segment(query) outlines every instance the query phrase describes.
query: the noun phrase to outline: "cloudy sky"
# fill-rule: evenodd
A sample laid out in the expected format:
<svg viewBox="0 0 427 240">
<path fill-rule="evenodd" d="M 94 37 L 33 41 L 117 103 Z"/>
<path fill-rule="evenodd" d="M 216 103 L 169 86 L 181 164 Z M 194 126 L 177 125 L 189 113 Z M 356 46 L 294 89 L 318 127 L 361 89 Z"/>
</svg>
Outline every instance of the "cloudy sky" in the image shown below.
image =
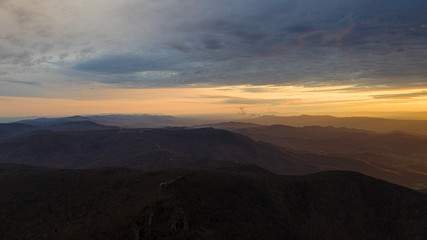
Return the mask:
<svg viewBox="0 0 427 240">
<path fill-rule="evenodd" d="M 46 116 L 100 113 L 213 114 L 275 114 L 279 115 L 328 113 L 333 114 L 398 111 L 427 111 L 427 0 L 220 0 L 90 0 L 0 0 L 0 116 Z"/>
</svg>

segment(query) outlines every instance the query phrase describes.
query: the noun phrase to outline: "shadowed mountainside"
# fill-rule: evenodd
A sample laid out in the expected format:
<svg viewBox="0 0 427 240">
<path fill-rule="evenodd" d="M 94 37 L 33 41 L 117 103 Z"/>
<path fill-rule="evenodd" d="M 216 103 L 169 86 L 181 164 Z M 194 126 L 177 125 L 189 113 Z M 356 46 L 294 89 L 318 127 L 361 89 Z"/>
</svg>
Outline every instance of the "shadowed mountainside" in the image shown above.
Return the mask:
<svg viewBox="0 0 427 240">
<path fill-rule="evenodd" d="M 90 121 L 81 121 L 77 122 L 68 122 L 55 124 L 51 125 L 41 128 L 41 129 L 45 130 L 58 131 L 86 131 L 99 130 L 118 129 L 118 127 L 112 126 L 107 126 L 103 125 Z"/>
<path fill-rule="evenodd" d="M 427 136 L 416 136 L 400 133 L 378 133 L 370 131 L 356 129 L 314 126 L 300 127 L 295 127 L 280 125 L 249 127 L 245 124 L 235 123 L 231 124 L 232 129 L 229 122 L 206 125 L 222 129 L 226 129 L 249 137 L 257 141 L 262 141 L 281 146 L 287 149 L 310 152 L 322 155 L 335 156 L 341 158 L 349 158 L 369 165 L 373 168 L 378 168 L 385 172 L 394 173 L 395 177 L 381 175 L 358 168 L 348 168 L 348 170 L 353 170 L 384 179 L 416 189 L 420 189 L 427 188 L 427 147 Z"/>
<path fill-rule="evenodd" d="M 39 130 L 39 128 L 35 126 L 27 124 L 19 123 L 2 123 L 4 124 L 0 124 L 0 140 L 3 139 L 15 137 L 28 132 L 35 131 Z"/>
<path fill-rule="evenodd" d="M 341 157 L 290 150 L 265 143 L 255 141 L 245 136 L 228 131 L 209 128 L 197 129 L 170 128 L 162 129 L 120 129 L 93 131 L 69 132 L 54 132 L 48 131 L 34 132 L 11 139 L 0 141 L 0 163 L 17 163 L 51 167 L 72 168 L 88 168 L 114 166 L 119 167 L 137 168 L 147 170 L 177 168 L 200 168 L 204 166 L 209 166 L 216 161 L 225 161 L 255 165 L 277 174 L 297 175 L 327 170 L 347 170 L 356 171 L 399 184 L 419 189 L 423 188 L 421 184 L 425 181 L 425 175 L 405 171 L 387 165 L 345 157 Z"/>
<path fill-rule="evenodd" d="M 15 165 L 0 165 L 0 239 L 15 239 L 157 239 L 423 239 L 427 233 L 424 225 L 427 220 L 427 196 L 417 192 L 353 172 L 326 172 L 305 176 L 284 176 L 248 171 L 186 170 L 171 170 L 155 172 L 143 172 L 136 170 L 110 168 L 83 170 L 57 170 Z"/>
<path fill-rule="evenodd" d="M 266 126 L 240 129 L 236 129 L 235 132 L 248 136 L 256 140 L 270 142 L 281 146 L 315 152 L 319 151 L 323 152 L 342 153 L 352 153 L 373 152 L 405 155 L 410 154 L 423 158 L 427 158 L 427 136 L 417 136 L 400 133 L 393 133 L 381 134 L 374 132 L 366 131 L 355 129 L 327 127 L 312 126 L 306 127 L 293 127 L 281 125 L 274 125 L 270 126 Z"/>
<path fill-rule="evenodd" d="M 164 129 L 128 129 L 76 132 L 52 132 L 48 131 L 34 132 L 11 139 L 0 141 L 0 163 L 18 163 L 52 167 L 73 168 L 80 168 L 114 166 L 147 169 L 159 169 L 172 167 L 189 166 L 186 162 L 196 162 L 211 160 L 253 164 L 274 172 L 282 174 L 301 174 L 328 169 L 305 160 L 296 153 L 288 152 L 269 144 L 258 143 L 244 136 L 224 130 L 218 130 L 210 128 L 198 129 L 168 128 Z M 318 156 L 313 155 L 313 160 Z"/>
<path fill-rule="evenodd" d="M 53 121 L 48 124 L 48 123 L 41 124 L 37 125 L 33 125 L 21 123 L 8 123 L 0 124 L 0 140 L 3 139 L 12 138 L 26 133 L 44 130 L 59 131 L 80 131 L 101 130 L 114 129 L 118 129 L 118 127 L 101 125 L 94 122 L 83 120 L 85 121 L 67 121 L 63 122 L 59 121 Z"/>
</svg>

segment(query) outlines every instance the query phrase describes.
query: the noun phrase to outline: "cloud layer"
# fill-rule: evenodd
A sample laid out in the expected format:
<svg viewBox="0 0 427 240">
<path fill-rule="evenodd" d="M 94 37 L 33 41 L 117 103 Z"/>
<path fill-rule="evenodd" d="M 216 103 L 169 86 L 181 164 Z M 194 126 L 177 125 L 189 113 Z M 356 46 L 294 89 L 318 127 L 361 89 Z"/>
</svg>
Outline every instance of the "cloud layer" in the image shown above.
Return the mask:
<svg viewBox="0 0 427 240">
<path fill-rule="evenodd" d="M 87 1 L 79 0 L 56 1 L 52 0 L 0 0 L 0 84 L 7 86 L 0 89 L 0 95 L 13 95 L 20 92 L 20 86 L 24 85 L 38 87 L 43 86 L 54 91 L 56 85 L 52 81 L 65 82 L 62 86 L 98 83 L 121 87 L 164 87 L 192 85 L 224 86 L 229 85 L 336 85 L 349 84 L 367 87 L 390 86 L 426 86 L 427 79 L 427 2 L 423 0 L 358 0 L 285 0 L 230 0 L 226 1 L 188 0 L 173 1 L 161 0 L 128 0 L 124 1 L 102 0 Z M 35 72 L 39 78 L 33 79 Z"/>
</svg>

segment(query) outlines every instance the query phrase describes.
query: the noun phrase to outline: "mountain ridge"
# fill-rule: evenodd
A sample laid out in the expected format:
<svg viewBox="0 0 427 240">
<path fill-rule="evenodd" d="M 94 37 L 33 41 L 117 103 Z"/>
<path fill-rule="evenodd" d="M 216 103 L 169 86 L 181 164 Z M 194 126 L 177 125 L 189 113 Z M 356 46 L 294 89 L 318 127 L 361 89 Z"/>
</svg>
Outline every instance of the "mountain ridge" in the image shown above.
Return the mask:
<svg viewBox="0 0 427 240">
<path fill-rule="evenodd" d="M 51 167 L 72 168 L 125 167 L 149 170 L 172 168 L 182 168 L 194 166 L 209 166 L 214 161 L 227 161 L 235 163 L 252 164 L 277 174 L 293 175 L 304 174 L 327 170 L 351 170 L 360 172 L 406 186 L 424 188 L 419 182 L 426 177 L 413 172 L 409 172 L 379 163 L 374 164 L 368 161 L 351 158 L 347 156 L 336 156 L 324 154 L 316 154 L 306 151 L 297 151 L 287 148 L 278 147 L 269 143 L 257 142 L 248 137 L 228 131 L 209 128 L 196 129 L 184 128 L 163 128 L 161 129 L 114 129 L 91 131 L 65 132 L 55 132 L 47 131 L 30 133 L 13 138 L 0 141 L 0 163 L 13 163 L 28 164 Z"/>
<path fill-rule="evenodd" d="M 282 176 L 253 172 L 186 169 L 145 172 L 133 169 L 117 168 L 90 169 L 80 170 L 34 169 L 24 166 L 15 166 L 14 171 L 5 173 L 11 166 L 5 168 L 0 164 L 0 186 L 2 193 L 0 200 L 0 239 L 96 239 L 225 239 L 347 239 L 416 239 L 426 235 L 426 229 L 421 226 L 426 220 L 427 195 L 357 173 L 344 171 L 325 172 L 303 176 Z"/>
<path fill-rule="evenodd" d="M 402 120 L 382 118 L 364 117 L 336 117 L 328 115 L 311 115 L 289 116 L 283 116 L 265 115 L 258 118 L 248 119 L 244 121 L 246 122 L 264 125 L 271 125 L 276 124 L 287 125 L 296 127 L 309 126 L 325 126 L 355 128 L 360 129 L 385 133 L 386 132 L 398 131 L 405 132 L 417 135 L 427 135 L 427 120 Z"/>
</svg>

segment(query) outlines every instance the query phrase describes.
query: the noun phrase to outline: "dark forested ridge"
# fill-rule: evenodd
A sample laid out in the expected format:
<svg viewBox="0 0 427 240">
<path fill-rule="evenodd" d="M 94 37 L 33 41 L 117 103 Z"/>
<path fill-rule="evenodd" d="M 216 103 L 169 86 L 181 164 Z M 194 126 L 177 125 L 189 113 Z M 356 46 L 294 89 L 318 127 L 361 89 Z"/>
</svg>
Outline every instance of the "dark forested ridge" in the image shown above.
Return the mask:
<svg viewBox="0 0 427 240">
<path fill-rule="evenodd" d="M 280 176 L 247 168 L 243 170 L 237 167 L 233 170 L 167 170 L 152 172 L 115 168 L 80 170 L 59 170 L 16 165 L 1 165 L 0 170 L 0 188 L 2 192 L 0 200 L 0 239 L 7 239 L 370 239 L 423 239 L 427 233 L 424 225 L 427 220 L 427 196 L 420 193 L 353 172 L 326 172 L 305 176 Z"/>
</svg>

